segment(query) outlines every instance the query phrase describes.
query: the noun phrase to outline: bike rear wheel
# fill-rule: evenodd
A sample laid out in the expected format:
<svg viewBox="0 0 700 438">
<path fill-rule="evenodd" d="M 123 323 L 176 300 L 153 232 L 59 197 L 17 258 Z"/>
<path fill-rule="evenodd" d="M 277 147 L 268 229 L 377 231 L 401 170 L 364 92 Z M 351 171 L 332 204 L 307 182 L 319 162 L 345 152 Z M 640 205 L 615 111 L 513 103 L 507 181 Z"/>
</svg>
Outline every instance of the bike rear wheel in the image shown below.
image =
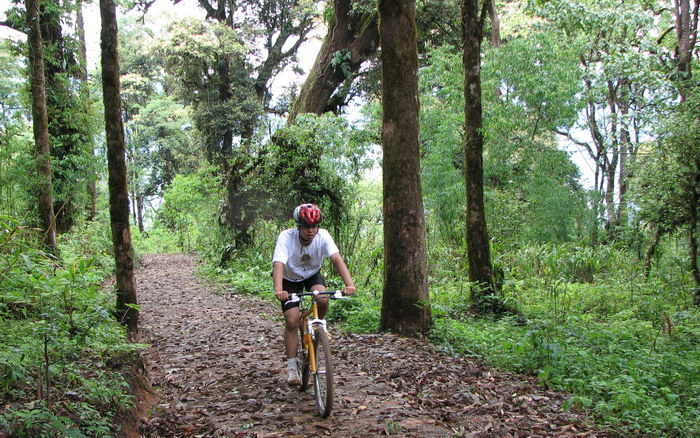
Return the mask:
<svg viewBox="0 0 700 438">
<path fill-rule="evenodd" d="M 314 329 L 315 338 L 314 340 L 316 364 L 316 372 L 314 375 L 314 384 L 316 403 L 320 417 L 326 418 L 330 415 L 333 405 L 333 397 L 334 393 L 333 382 L 333 371 L 330 346 L 327 335 L 323 328 L 319 327 Z"/>
<path fill-rule="evenodd" d="M 307 355 L 306 346 L 304 343 L 304 330 L 300 325 L 297 337 L 297 370 L 301 379 L 300 391 L 306 391 L 309 385 L 310 367 L 307 359 Z"/>
</svg>

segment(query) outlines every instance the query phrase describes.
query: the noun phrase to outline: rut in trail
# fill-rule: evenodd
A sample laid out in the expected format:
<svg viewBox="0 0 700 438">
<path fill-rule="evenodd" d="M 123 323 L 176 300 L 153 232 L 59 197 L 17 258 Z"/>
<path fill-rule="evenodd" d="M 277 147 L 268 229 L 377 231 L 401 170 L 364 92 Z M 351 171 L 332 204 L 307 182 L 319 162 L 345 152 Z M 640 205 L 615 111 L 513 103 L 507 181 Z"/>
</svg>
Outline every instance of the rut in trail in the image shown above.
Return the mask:
<svg viewBox="0 0 700 438">
<path fill-rule="evenodd" d="M 287 387 L 282 338 L 282 319 L 278 305 L 255 297 L 225 293 L 195 276 L 195 258 L 184 254 L 145 255 L 136 276 L 140 303 L 140 341 L 150 345 L 142 351 L 148 378 L 156 396 L 141 420 L 141 432 L 143 437 L 297 437 L 308 436 L 357 437 L 394 436 L 413 437 L 609 437 L 611 433 L 595 429 L 586 423 L 583 416 L 560 411 L 563 395 L 541 390 L 532 379 L 490 369 L 472 361 L 440 354 L 425 340 L 404 339 L 388 334 L 364 335 L 341 334 L 331 328 L 336 388 L 334 412 L 325 420 L 316 415 L 313 395 Z"/>
</svg>

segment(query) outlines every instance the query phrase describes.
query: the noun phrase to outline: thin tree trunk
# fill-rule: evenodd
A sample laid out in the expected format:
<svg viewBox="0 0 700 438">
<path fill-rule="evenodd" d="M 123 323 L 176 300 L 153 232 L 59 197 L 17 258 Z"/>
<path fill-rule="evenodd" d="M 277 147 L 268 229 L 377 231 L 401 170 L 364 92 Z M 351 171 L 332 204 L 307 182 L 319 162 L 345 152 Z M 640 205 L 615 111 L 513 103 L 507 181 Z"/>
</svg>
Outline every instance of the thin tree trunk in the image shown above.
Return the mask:
<svg viewBox="0 0 700 438">
<path fill-rule="evenodd" d="M 464 0 L 462 7 L 463 50 L 465 113 L 465 141 L 466 204 L 467 214 L 466 230 L 469 279 L 473 284 L 472 291 L 473 306 L 480 312 L 498 310 L 489 308 L 493 301 L 488 298 L 498 293 L 494 280 L 485 212 L 483 176 L 483 146 L 484 146 L 480 72 L 483 17 L 479 13 L 478 0 Z"/>
<path fill-rule="evenodd" d="M 691 91 L 688 88 L 692 74 L 691 62 L 693 50 L 697 41 L 698 9 L 700 1 L 696 0 L 691 12 L 691 4 L 690 0 L 674 0 L 674 10 L 676 21 L 676 31 L 678 43 L 676 50 L 677 69 L 682 79 L 687 82 L 680 84 L 679 90 L 681 101 L 686 101 L 688 96 Z"/>
<path fill-rule="evenodd" d="M 129 220 L 129 206 L 125 152 L 124 131 L 121 110 L 120 87 L 120 74 L 119 69 L 116 10 L 114 0 L 100 0 L 100 10 L 102 22 L 101 39 L 101 54 L 102 76 L 108 160 L 111 228 L 115 255 L 116 271 L 117 316 L 134 336 L 138 328 L 138 310 L 134 307 L 137 303 L 136 287 L 134 279 L 134 262 Z"/>
<path fill-rule="evenodd" d="M 379 0 L 381 46 L 383 125 L 382 135 L 383 161 L 384 256 L 385 260 L 383 296 L 380 329 L 410 335 L 426 332 L 430 322 L 426 250 L 426 235 L 420 175 L 418 77 L 418 62 L 415 17 L 415 0 Z"/>
<path fill-rule="evenodd" d="M 44 243 L 53 253 L 58 254 L 53 205 L 53 195 L 50 150 L 46 98 L 44 63 L 43 49 L 39 17 L 39 0 L 26 0 L 26 18 L 29 31 L 29 57 L 32 103 L 33 130 L 35 142 L 36 163 L 38 176 L 38 209 L 44 235 Z"/>
<path fill-rule="evenodd" d="M 615 191 L 616 175 L 619 158 L 620 148 L 618 125 L 617 86 L 608 80 L 608 103 L 610 108 L 611 118 L 611 123 L 610 136 L 613 142 L 610 148 L 610 156 L 608 156 L 607 150 L 604 154 L 607 164 L 606 170 L 607 174 L 607 184 L 605 194 L 607 222 L 608 228 L 608 238 L 616 239 L 616 224 L 617 212 L 615 204 Z"/>
<path fill-rule="evenodd" d="M 496 7 L 495 0 L 489 0 L 487 5 L 484 6 L 488 8 L 489 18 L 491 23 L 490 36 L 490 43 L 492 48 L 500 47 L 501 43 L 500 32 L 500 20 L 497 13 Z"/>
<path fill-rule="evenodd" d="M 695 174 L 690 203 L 689 214 L 689 239 L 690 261 L 690 271 L 695 284 L 695 288 L 694 301 L 695 305 L 700 306 L 700 270 L 698 266 L 698 243 L 697 238 L 698 216 L 698 202 L 700 198 L 698 191 L 700 187 L 700 168 L 696 166 Z"/>
<path fill-rule="evenodd" d="M 76 23 L 76 28 L 79 44 L 79 79 L 81 82 L 81 92 L 86 101 L 90 101 L 90 90 L 88 82 L 87 50 L 86 45 L 85 30 L 83 14 L 83 3 L 81 0 L 78 4 Z M 97 215 L 97 211 L 96 207 L 97 201 L 97 176 L 93 172 L 89 178 L 87 190 L 89 197 L 87 210 L 88 214 L 88 220 L 91 221 L 95 219 Z"/>
<path fill-rule="evenodd" d="M 628 217 L 627 212 L 627 192 L 629 175 L 628 174 L 628 162 L 629 154 L 632 149 L 629 127 L 626 121 L 629 111 L 629 102 L 625 99 L 620 106 L 622 118 L 622 125 L 620 131 L 619 170 L 619 203 L 617 213 L 616 223 L 619 227 L 623 227 L 627 226 Z"/>
<path fill-rule="evenodd" d="M 137 198 L 136 199 L 137 222 L 137 223 L 139 231 L 143 234 L 144 232 L 143 209 L 143 197 L 139 195 L 135 197 Z"/>
<path fill-rule="evenodd" d="M 657 225 L 652 242 L 645 253 L 644 270 L 644 275 L 648 278 L 650 274 L 652 259 L 654 255 L 660 241 L 662 234 L 662 227 Z"/>
<path fill-rule="evenodd" d="M 678 41 L 677 52 L 676 56 L 678 65 L 678 71 L 683 74 L 683 79 L 689 79 L 691 72 L 691 53 L 692 45 L 690 36 L 692 32 L 691 21 L 691 15 L 690 0 L 674 0 L 674 7 L 676 19 L 676 32 Z"/>
</svg>

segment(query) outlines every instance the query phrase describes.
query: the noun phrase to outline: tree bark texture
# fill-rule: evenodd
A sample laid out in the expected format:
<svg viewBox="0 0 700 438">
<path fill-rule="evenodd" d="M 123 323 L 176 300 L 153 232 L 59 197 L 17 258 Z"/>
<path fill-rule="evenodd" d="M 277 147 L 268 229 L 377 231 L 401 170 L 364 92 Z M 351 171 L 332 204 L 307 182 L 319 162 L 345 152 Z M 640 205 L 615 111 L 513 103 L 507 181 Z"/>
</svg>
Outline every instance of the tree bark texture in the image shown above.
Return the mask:
<svg viewBox="0 0 700 438">
<path fill-rule="evenodd" d="M 376 14 L 352 14 L 353 0 L 333 0 L 334 16 L 311 71 L 303 85 L 299 95 L 295 101 L 288 117 L 289 123 L 293 123 L 297 115 L 305 113 L 321 114 L 330 110 L 329 101 L 337 88 L 348 78 L 340 66 L 333 66 L 333 60 L 335 55 L 347 50 L 351 56 L 348 62 L 350 74 L 354 74 L 358 72 L 361 65 L 377 49 L 379 38 Z"/>
<path fill-rule="evenodd" d="M 491 24 L 490 35 L 490 43 L 492 48 L 500 47 L 501 43 L 500 30 L 500 20 L 496 8 L 495 0 L 489 0 L 487 5 L 484 7 L 488 7 L 488 11 L 489 17 Z"/>
<path fill-rule="evenodd" d="M 689 212 L 689 240 L 690 266 L 691 274 L 695 284 L 694 303 L 696 306 L 700 306 L 700 269 L 698 266 L 698 243 L 697 239 L 698 217 L 698 201 L 700 201 L 700 195 L 698 191 L 700 188 L 700 166 L 697 162 L 695 168 L 694 182 L 690 201 Z"/>
<path fill-rule="evenodd" d="M 87 64 L 87 52 L 85 32 L 85 25 L 82 10 L 84 3 L 80 0 L 76 14 L 76 29 L 79 45 L 78 57 L 79 63 L 79 76 L 78 78 L 81 82 L 81 93 L 86 100 L 89 100 L 90 94 L 90 88 L 88 83 Z M 97 187 L 97 176 L 94 171 L 90 173 L 87 187 L 88 197 L 87 213 L 89 221 L 93 221 L 97 216 L 97 198 L 98 194 Z"/>
<path fill-rule="evenodd" d="M 676 32 L 678 43 L 676 50 L 677 70 L 682 80 L 689 81 L 692 77 L 692 72 L 691 63 L 693 50 L 697 41 L 698 11 L 700 4 L 700 0 L 690 1 L 692 0 L 674 0 L 673 5 L 676 21 Z M 679 90 L 681 101 L 685 101 L 690 93 L 686 85 L 680 85 Z"/>
<path fill-rule="evenodd" d="M 381 46 L 383 123 L 382 140 L 383 158 L 384 256 L 385 260 L 383 296 L 380 329 L 408 335 L 426 332 L 430 323 L 430 315 L 426 253 L 426 235 L 420 174 L 419 137 L 418 64 L 415 19 L 415 0 L 379 0 Z"/>
<path fill-rule="evenodd" d="M 39 14 L 39 0 L 26 0 L 26 18 L 29 31 L 28 37 L 30 74 L 30 81 L 32 100 L 33 131 L 35 142 L 36 163 L 38 180 L 38 209 L 44 237 L 43 242 L 53 253 L 57 253 L 58 249 L 56 240 L 55 219 L 53 207 L 53 195 L 50 148 L 46 99 L 44 60 Z"/>
<path fill-rule="evenodd" d="M 107 144 L 110 204 L 110 215 L 113 245 L 115 254 L 116 272 L 117 316 L 127 327 L 130 333 L 135 334 L 137 330 L 138 318 L 138 311 L 129 305 L 137 305 L 136 287 L 134 277 L 134 261 L 130 230 L 129 207 L 125 153 L 124 133 L 121 108 L 116 9 L 114 0 L 100 0 L 100 10 L 102 22 L 101 37 L 101 55 L 103 95 Z"/>
<path fill-rule="evenodd" d="M 464 40 L 463 61 L 465 74 L 464 83 L 465 109 L 465 157 L 467 221 L 466 225 L 469 279 L 475 285 L 472 289 L 472 301 L 477 308 L 483 307 L 485 298 L 496 292 L 494 281 L 485 213 L 483 175 L 483 149 L 484 145 L 480 74 L 482 27 L 477 0 L 465 0 L 462 9 L 462 24 Z"/>
<path fill-rule="evenodd" d="M 695 41 L 691 39 L 694 29 L 693 22 L 691 19 L 691 4 L 690 0 L 674 0 L 674 8 L 676 20 L 676 32 L 678 41 L 677 54 L 678 71 L 684 75 L 683 79 L 689 79 L 691 72 L 691 52 Z"/>
<path fill-rule="evenodd" d="M 46 49 L 45 68 L 47 95 L 47 111 L 50 122 L 49 131 L 51 142 L 51 154 L 53 162 L 54 208 L 57 233 L 61 234 L 70 231 L 75 223 L 75 217 L 77 213 L 75 198 L 80 187 L 75 184 L 82 170 L 76 158 L 80 156 L 82 144 L 87 143 L 87 135 L 82 131 L 83 127 L 75 122 L 74 113 L 83 109 L 78 106 L 78 97 L 69 85 L 69 75 L 80 76 L 79 67 L 72 51 L 68 49 L 61 24 L 63 11 L 63 7 L 58 0 L 48 0 L 46 6 L 41 8 L 40 18 L 42 37 Z"/>
</svg>

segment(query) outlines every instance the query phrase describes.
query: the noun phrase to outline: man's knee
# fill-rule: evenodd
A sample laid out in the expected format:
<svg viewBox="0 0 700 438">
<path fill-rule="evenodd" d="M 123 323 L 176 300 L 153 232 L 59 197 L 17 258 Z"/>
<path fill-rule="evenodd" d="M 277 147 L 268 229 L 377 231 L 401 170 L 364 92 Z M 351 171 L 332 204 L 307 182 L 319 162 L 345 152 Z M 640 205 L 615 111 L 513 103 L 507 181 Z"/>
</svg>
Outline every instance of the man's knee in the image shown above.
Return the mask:
<svg viewBox="0 0 700 438">
<path fill-rule="evenodd" d="M 298 328 L 299 324 L 299 315 L 289 314 L 285 314 L 285 327 L 289 330 L 295 330 Z M 292 312 L 293 314 L 293 311 L 289 311 Z"/>
</svg>

